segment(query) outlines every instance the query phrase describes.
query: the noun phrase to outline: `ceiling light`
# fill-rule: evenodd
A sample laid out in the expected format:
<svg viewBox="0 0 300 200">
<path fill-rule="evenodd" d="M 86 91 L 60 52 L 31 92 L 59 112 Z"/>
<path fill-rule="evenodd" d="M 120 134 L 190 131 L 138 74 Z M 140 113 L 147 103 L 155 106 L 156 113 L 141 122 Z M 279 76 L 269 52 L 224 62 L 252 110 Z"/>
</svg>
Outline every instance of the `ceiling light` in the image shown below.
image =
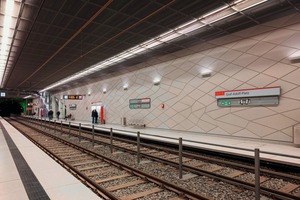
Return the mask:
<svg viewBox="0 0 300 200">
<path fill-rule="evenodd" d="M 107 88 L 103 89 L 103 94 L 106 94 L 107 90 L 105 89 Z"/>
<path fill-rule="evenodd" d="M 128 85 L 127 84 L 123 86 L 124 91 L 125 90 L 128 90 Z"/>
<path fill-rule="evenodd" d="M 242 11 L 253 7 L 263 3 L 269 0 L 248 0 L 240 1 L 242 0 L 238 0 L 234 2 L 235 6 L 234 4 L 233 8 L 239 11 Z"/>
<path fill-rule="evenodd" d="M 202 20 L 201 18 L 201 21 L 207 24 L 209 24 L 219 21 L 232 15 L 236 13 L 237 13 L 237 12 L 229 7 L 230 8 L 223 9 L 225 10 L 219 10 L 221 11 L 217 12 L 213 15 L 208 16 L 203 18 Z"/>
<path fill-rule="evenodd" d="M 12 42 L 12 39 L 17 20 L 16 19 L 19 14 L 20 8 L 14 0 L 9 0 L 5 1 L 1 1 L 1 3 L 5 3 L 5 7 L 3 23 L 2 30 L 2 36 L 0 50 L 0 80 L 2 84 L 2 81 L 6 65 L 10 47 Z"/>
</svg>

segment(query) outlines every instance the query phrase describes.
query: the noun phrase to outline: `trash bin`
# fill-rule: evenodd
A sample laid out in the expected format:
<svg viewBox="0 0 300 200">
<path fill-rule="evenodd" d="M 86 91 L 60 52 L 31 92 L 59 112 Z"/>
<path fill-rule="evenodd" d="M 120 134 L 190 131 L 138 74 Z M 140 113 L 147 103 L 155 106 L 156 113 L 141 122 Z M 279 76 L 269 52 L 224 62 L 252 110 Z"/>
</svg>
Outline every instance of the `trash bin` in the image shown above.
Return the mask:
<svg viewBox="0 0 300 200">
<path fill-rule="evenodd" d="M 126 118 L 125 117 L 121 117 L 121 124 L 122 126 L 126 126 Z"/>
<path fill-rule="evenodd" d="M 293 138 L 294 144 L 296 147 L 300 147 L 300 125 L 296 125 L 298 126 L 294 126 L 294 132 L 293 130 L 294 134 Z"/>
</svg>

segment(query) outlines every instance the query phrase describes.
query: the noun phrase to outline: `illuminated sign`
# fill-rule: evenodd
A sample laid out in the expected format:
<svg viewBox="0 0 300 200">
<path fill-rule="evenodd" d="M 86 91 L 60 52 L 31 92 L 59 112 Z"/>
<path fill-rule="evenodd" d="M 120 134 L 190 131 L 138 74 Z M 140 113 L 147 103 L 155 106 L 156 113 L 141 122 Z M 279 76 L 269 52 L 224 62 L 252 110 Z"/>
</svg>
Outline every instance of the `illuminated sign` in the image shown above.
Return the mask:
<svg viewBox="0 0 300 200">
<path fill-rule="evenodd" d="M 83 96 L 81 95 L 65 95 L 64 94 L 63 99 L 68 100 L 82 100 L 83 98 Z"/>
<path fill-rule="evenodd" d="M 151 106 L 151 99 L 149 98 L 143 98 L 141 99 L 130 99 L 129 102 L 129 108 L 132 109 L 149 109 Z"/>
<path fill-rule="evenodd" d="M 0 97 L 6 97 L 6 93 L 4 92 L 0 92 Z"/>
<path fill-rule="evenodd" d="M 253 97 L 272 96 L 279 96 L 280 94 L 280 87 L 268 87 L 266 88 L 258 88 L 239 90 L 223 91 L 219 91 L 215 92 L 215 96 L 217 99 L 234 98 L 242 98 Z"/>
</svg>

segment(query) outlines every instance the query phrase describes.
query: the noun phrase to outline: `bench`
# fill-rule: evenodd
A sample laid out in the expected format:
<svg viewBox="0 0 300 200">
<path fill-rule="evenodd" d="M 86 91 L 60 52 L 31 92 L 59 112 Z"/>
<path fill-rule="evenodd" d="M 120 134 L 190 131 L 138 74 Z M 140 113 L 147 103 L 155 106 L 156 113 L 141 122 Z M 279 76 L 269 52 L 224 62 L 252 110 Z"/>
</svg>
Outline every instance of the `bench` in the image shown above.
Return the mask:
<svg viewBox="0 0 300 200">
<path fill-rule="evenodd" d="M 128 122 L 128 126 L 133 126 L 135 128 L 145 128 L 146 126 L 146 124 L 142 122 L 144 121 L 142 120 L 132 119 Z"/>
</svg>

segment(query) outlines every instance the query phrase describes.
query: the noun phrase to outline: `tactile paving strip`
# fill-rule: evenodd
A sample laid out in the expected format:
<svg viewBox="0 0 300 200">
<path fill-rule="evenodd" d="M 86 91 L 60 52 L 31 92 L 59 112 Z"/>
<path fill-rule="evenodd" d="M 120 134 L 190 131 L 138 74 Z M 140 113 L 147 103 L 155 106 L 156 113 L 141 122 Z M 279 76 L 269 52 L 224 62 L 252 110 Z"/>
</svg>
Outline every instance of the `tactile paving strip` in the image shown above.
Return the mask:
<svg viewBox="0 0 300 200">
<path fill-rule="evenodd" d="M 30 167 L 13 141 L 5 129 L 1 122 L 0 123 L 0 127 L 2 130 L 4 136 L 7 143 L 12 156 L 18 171 L 25 189 L 29 199 L 32 200 L 50 200 L 50 199 L 42 186 L 32 171 Z"/>
</svg>

